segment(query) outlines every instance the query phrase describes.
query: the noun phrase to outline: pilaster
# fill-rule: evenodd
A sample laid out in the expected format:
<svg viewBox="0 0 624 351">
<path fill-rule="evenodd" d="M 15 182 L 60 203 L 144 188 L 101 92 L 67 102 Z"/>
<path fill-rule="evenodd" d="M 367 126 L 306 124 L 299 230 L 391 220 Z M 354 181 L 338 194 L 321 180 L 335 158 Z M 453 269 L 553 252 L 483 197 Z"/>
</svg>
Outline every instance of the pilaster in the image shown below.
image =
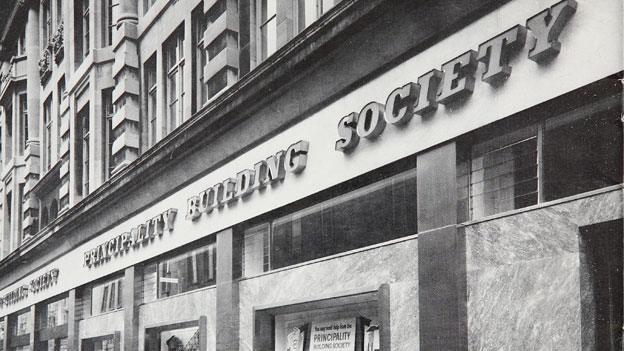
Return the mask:
<svg viewBox="0 0 624 351">
<path fill-rule="evenodd" d="M 115 112 L 112 125 L 113 133 L 116 137 L 113 143 L 112 152 L 115 165 L 112 173 L 118 172 L 137 158 L 139 154 L 140 126 L 139 114 L 130 112 L 139 110 L 139 66 L 137 36 L 137 27 L 138 17 L 136 0 L 126 0 L 120 2 L 113 42 L 113 49 L 115 57 L 113 68 L 113 74 L 115 81 L 115 87 L 113 91 L 113 102 L 115 106 Z"/>
<path fill-rule="evenodd" d="M 238 45 L 239 23 L 239 19 L 238 4 L 236 0 L 225 0 L 226 4 L 225 10 L 221 13 L 215 21 L 209 25 L 204 33 L 204 50 L 207 50 L 207 63 L 204 69 L 204 83 L 208 84 L 211 80 L 216 81 L 223 79 L 225 80 L 225 84 L 224 88 L 231 85 L 238 79 L 239 61 L 239 49 Z M 208 93 L 209 98 L 217 94 L 219 91 L 211 87 L 216 84 L 209 84 Z M 208 13 L 217 11 L 219 7 L 219 2 L 214 2 L 212 6 L 208 9 Z M 217 47 L 222 46 L 222 50 L 211 55 L 211 51 L 207 49 L 212 46 Z M 224 42 L 225 46 L 218 42 Z"/>
</svg>

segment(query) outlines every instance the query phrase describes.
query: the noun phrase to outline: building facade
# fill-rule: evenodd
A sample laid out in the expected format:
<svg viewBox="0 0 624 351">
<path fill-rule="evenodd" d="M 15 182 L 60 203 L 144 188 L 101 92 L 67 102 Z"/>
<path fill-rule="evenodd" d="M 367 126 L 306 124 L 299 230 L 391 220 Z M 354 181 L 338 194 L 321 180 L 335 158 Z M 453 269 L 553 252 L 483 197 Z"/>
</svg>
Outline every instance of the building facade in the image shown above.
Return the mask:
<svg viewBox="0 0 624 351">
<path fill-rule="evenodd" d="M 397 350 L 617 350 L 623 349 L 623 136 L 622 132 L 623 6 L 619 0 L 476 0 L 472 1 L 322 0 L 23 0 L 3 2 L 0 12 L 1 223 L 0 232 L 0 350 L 56 350 L 384 351 Z"/>
</svg>

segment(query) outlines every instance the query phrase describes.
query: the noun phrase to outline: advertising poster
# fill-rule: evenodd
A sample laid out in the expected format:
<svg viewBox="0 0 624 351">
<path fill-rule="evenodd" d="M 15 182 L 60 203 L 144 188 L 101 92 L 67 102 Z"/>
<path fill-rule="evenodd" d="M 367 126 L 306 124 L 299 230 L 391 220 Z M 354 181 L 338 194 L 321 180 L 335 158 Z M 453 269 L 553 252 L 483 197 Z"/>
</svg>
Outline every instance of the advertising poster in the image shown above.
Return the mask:
<svg viewBox="0 0 624 351">
<path fill-rule="evenodd" d="M 357 322 L 356 318 L 351 318 L 345 319 L 318 323 L 312 323 L 310 339 L 310 351 L 326 350 L 335 351 L 355 351 L 356 339 L 356 326 Z"/>
<path fill-rule="evenodd" d="M 293 327 L 288 328 L 287 335 L 287 344 L 286 351 L 304 351 L 305 340 L 306 334 L 306 326 Z"/>
</svg>

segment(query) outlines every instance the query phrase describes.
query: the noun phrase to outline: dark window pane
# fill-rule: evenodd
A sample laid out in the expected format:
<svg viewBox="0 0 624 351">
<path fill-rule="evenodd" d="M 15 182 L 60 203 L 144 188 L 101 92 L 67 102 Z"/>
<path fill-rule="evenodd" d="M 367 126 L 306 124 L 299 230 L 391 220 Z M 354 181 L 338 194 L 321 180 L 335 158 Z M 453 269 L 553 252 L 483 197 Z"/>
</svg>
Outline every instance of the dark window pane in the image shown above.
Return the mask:
<svg viewBox="0 0 624 351">
<path fill-rule="evenodd" d="M 621 106 L 615 99 L 609 99 L 569 113 L 554 120 L 548 125 L 544 135 L 544 183 L 545 201 L 552 200 L 612 185 L 622 183 L 622 129 L 620 120 Z"/>
</svg>

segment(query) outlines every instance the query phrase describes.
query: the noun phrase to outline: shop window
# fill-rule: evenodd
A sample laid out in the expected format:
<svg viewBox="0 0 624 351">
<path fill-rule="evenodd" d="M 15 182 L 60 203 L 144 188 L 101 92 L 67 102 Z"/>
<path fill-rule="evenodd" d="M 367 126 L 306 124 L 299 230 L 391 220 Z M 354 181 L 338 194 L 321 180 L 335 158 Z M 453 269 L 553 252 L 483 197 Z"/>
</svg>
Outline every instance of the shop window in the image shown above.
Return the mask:
<svg viewBox="0 0 624 351">
<path fill-rule="evenodd" d="M 48 339 L 50 340 L 41 341 L 39 342 L 39 346 L 37 350 L 44 351 L 67 351 L 68 349 L 68 341 L 67 337 L 63 337 L 65 338 Z"/>
<path fill-rule="evenodd" d="M 39 329 L 53 328 L 62 325 L 67 324 L 68 320 L 69 309 L 68 304 L 68 300 L 66 297 L 59 300 L 47 303 L 41 307 L 41 311 L 39 314 Z"/>
<path fill-rule="evenodd" d="M 341 297 L 325 300 L 313 301 L 256 311 L 255 316 L 254 343 L 254 349 L 266 349 L 270 348 L 278 351 L 339 350 L 380 351 L 380 322 L 377 309 L 378 304 L 375 295 L 371 293 L 365 293 L 345 297 Z"/>
<path fill-rule="evenodd" d="M 161 298 L 175 295 L 200 288 L 216 284 L 216 243 L 213 238 L 213 242 L 201 247 L 167 258 L 149 264 L 144 267 L 143 278 L 143 298 L 144 302 L 149 302 L 157 298 Z"/>
<path fill-rule="evenodd" d="M 119 277 L 93 286 L 91 293 L 91 315 L 95 315 L 112 311 L 122 308 L 123 277 Z"/>
<path fill-rule="evenodd" d="M 18 314 L 9 319 L 10 329 L 10 333 L 11 337 L 15 337 L 28 334 L 30 333 L 32 328 L 32 324 L 31 315 L 29 310 Z"/>
<path fill-rule="evenodd" d="M 182 121 L 184 116 L 184 59 L 183 42 L 184 44 L 184 28 L 180 26 L 165 43 L 163 48 L 164 52 L 166 81 L 167 121 L 165 127 L 167 134 L 172 132 Z"/>
<path fill-rule="evenodd" d="M 461 146 L 458 155 L 458 207 L 460 221 L 480 218 L 498 213 L 521 208 L 621 183 L 622 179 L 622 132 L 620 119 L 621 105 L 620 96 L 611 96 L 519 128 L 511 132 L 499 132 L 509 124 L 495 127 L 499 136 Z M 529 112 L 519 114 L 518 119 L 529 117 Z"/>
<path fill-rule="evenodd" d="M 379 243 L 417 233 L 416 188 L 416 169 L 412 168 L 396 173 L 397 164 L 356 179 L 353 183 L 341 185 L 326 192 L 329 198 L 314 205 L 278 217 L 265 223 L 244 230 L 244 275 L 249 276 L 259 272 L 279 268 Z M 412 167 L 409 160 L 399 168 Z M 343 189 L 352 189 L 360 187 L 345 194 Z"/>
<path fill-rule="evenodd" d="M 94 338 L 84 339 L 81 342 L 81 351 L 115 351 L 115 346 L 120 344 L 120 333 L 116 333 L 113 335 L 108 335 Z"/>
<path fill-rule="evenodd" d="M 206 317 L 202 316 L 199 320 L 179 323 L 156 328 L 147 329 L 145 339 L 146 350 L 155 351 L 200 351 L 200 340 L 206 338 Z"/>
</svg>

